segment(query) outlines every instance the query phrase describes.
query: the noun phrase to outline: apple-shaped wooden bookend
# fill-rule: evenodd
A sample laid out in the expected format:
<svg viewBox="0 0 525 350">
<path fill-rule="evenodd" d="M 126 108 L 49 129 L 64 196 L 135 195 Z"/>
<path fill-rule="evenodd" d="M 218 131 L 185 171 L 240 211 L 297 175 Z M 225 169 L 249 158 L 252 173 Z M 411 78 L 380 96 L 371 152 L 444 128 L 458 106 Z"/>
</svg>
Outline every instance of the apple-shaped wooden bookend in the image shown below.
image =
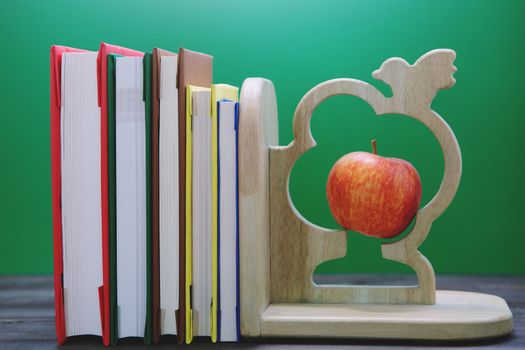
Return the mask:
<svg viewBox="0 0 525 350">
<path fill-rule="evenodd" d="M 420 205 L 422 189 L 421 182 L 417 171 L 410 163 L 404 160 L 395 158 L 388 158 L 377 155 L 376 141 L 372 140 L 373 153 L 363 152 L 356 152 L 348 153 L 337 161 L 329 173 L 326 189 L 330 209 L 337 222 L 346 229 L 354 231 L 370 236 L 385 238 L 392 238 L 403 232 L 408 226 L 416 214 Z"/>
<path fill-rule="evenodd" d="M 333 79 L 316 85 L 303 96 L 294 113 L 293 124 L 294 140 L 285 146 L 278 146 L 278 114 L 274 87 L 270 81 L 258 78 L 246 79 L 241 90 L 239 119 L 239 254 L 241 333 L 247 337 L 276 337 L 357 338 L 461 340 L 495 337 L 512 331 L 512 312 L 500 297 L 477 293 L 453 291 L 436 291 L 435 275 L 431 263 L 418 249 L 429 234 L 433 222 L 443 214 L 455 196 L 461 177 L 461 153 L 453 131 L 442 117 L 430 107 L 438 91 L 454 86 L 455 54 L 452 50 L 438 49 L 427 53 L 411 64 L 400 58 L 387 59 L 372 76 L 390 85 L 392 95 L 386 96 L 371 84 L 352 78 Z M 400 114 L 411 117 L 425 125 L 435 137 L 443 153 L 444 168 L 442 182 L 437 192 L 420 210 L 421 186 L 416 170 L 407 162 L 359 152 L 345 156 L 334 166 L 327 184 L 328 199 L 332 211 L 340 224 L 350 229 L 383 237 L 398 235 L 413 220 L 414 224 L 409 233 L 381 243 L 381 257 L 402 264 L 414 270 L 417 283 L 408 285 L 391 285 L 387 282 L 380 286 L 358 285 L 321 285 L 315 282 L 313 276 L 319 264 L 352 254 L 355 247 L 349 246 L 345 230 L 331 230 L 315 225 L 302 216 L 295 206 L 289 192 L 290 177 L 298 160 L 316 144 L 310 127 L 315 108 L 328 98 L 338 95 L 350 95 L 361 99 L 369 104 L 378 117 Z M 462 232 L 448 232 L 450 237 Z"/>
</svg>

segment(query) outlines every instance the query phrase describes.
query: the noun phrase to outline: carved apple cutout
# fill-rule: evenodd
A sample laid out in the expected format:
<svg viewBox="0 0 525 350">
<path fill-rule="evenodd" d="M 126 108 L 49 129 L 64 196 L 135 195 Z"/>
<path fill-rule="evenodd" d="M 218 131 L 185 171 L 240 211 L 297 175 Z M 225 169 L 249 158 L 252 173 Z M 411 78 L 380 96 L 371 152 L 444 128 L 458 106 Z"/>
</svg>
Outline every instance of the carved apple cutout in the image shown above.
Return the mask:
<svg viewBox="0 0 525 350">
<path fill-rule="evenodd" d="M 346 154 L 336 162 L 329 173 L 326 189 L 330 209 L 338 224 L 347 229 L 371 236 L 382 238 L 392 238 L 403 232 L 408 226 L 416 214 L 420 205 L 422 190 L 419 174 L 409 162 L 401 159 L 384 157 L 377 155 L 376 143 L 374 139 L 372 143 L 373 153 L 363 152 L 354 152 Z"/>
</svg>

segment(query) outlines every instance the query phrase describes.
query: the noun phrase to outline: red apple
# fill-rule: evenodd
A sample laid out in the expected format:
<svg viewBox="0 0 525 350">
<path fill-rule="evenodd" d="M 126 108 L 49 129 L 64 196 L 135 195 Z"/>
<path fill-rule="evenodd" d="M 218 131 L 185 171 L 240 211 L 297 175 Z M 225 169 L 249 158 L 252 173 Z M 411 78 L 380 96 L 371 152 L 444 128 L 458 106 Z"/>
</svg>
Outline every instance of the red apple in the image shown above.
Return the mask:
<svg viewBox="0 0 525 350">
<path fill-rule="evenodd" d="M 354 152 L 347 154 L 338 160 L 329 173 L 326 190 L 330 209 L 337 222 L 346 229 L 354 231 L 370 236 L 385 238 L 395 237 L 405 230 L 416 214 L 420 204 L 422 189 L 421 182 L 417 171 L 410 163 L 404 160 L 395 158 L 388 158 L 377 155 L 374 139 L 371 144 L 375 153 L 361 152 Z"/>
</svg>

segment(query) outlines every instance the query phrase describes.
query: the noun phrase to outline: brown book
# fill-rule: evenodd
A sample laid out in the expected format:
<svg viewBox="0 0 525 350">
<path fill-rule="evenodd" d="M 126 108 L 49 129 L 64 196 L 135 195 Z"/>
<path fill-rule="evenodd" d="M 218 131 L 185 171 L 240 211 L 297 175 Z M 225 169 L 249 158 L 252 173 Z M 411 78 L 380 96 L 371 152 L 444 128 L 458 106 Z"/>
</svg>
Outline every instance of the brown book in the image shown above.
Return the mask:
<svg viewBox="0 0 525 350">
<path fill-rule="evenodd" d="M 152 55 L 152 87 L 151 91 L 152 95 L 152 128 L 151 143 L 152 175 L 151 179 L 152 185 L 152 265 L 152 302 L 153 318 L 152 322 L 153 342 L 158 344 L 161 334 L 160 319 L 161 315 L 160 310 L 160 283 L 159 240 L 159 146 L 160 104 L 160 86 L 161 56 L 175 56 L 178 54 L 157 48 L 154 48 Z"/>
<path fill-rule="evenodd" d="M 192 85 L 206 87 L 211 87 L 212 79 L 212 63 L 213 57 L 209 55 L 180 48 L 179 52 L 178 65 L 178 79 L 177 86 L 179 94 L 178 106 L 179 110 L 179 219 L 179 309 L 177 314 L 178 336 L 179 342 L 184 342 L 186 330 L 183 325 L 185 325 L 186 311 L 186 298 L 190 298 L 190 306 L 191 304 L 191 295 L 186 295 L 185 280 L 186 282 L 186 85 Z"/>
</svg>

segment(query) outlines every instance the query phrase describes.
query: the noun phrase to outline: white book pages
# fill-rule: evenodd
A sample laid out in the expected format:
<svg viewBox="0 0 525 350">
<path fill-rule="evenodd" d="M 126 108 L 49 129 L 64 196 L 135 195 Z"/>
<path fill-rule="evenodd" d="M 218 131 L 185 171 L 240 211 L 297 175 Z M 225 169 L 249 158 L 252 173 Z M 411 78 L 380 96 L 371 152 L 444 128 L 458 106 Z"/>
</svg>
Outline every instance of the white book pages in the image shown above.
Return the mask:
<svg viewBox="0 0 525 350">
<path fill-rule="evenodd" d="M 115 72 L 116 144 L 116 231 L 117 271 L 118 337 L 143 337 L 145 328 L 147 288 L 146 282 L 146 155 L 145 104 L 143 100 L 143 57 L 117 57 Z"/>
<path fill-rule="evenodd" d="M 224 342 L 231 341 L 237 341 L 237 285 L 236 276 L 238 267 L 236 254 L 237 250 L 237 217 L 236 176 L 237 172 L 236 155 L 236 145 L 235 112 L 236 102 L 230 101 L 220 101 L 218 111 L 219 149 L 219 239 L 220 259 L 219 263 L 220 275 L 220 340 Z"/>
<path fill-rule="evenodd" d="M 211 273 L 211 226 L 212 214 L 211 210 L 212 194 L 211 153 L 211 127 L 210 104 L 210 91 L 195 91 L 192 95 L 192 224 L 192 257 L 193 265 L 192 288 L 193 336 L 210 336 L 210 311 L 212 294 Z"/>
<path fill-rule="evenodd" d="M 161 334 L 177 334 L 175 312 L 179 307 L 179 206 L 178 131 L 178 91 L 176 86 L 177 78 L 177 56 L 161 56 L 160 73 L 159 156 L 159 242 L 160 298 L 161 319 L 160 324 Z"/>
<path fill-rule="evenodd" d="M 89 334 L 102 335 L 98 288 L 103 284 L 102 267 L 101 181 L 100 110 L 98 106 L 97 75 L 97 52 L 91 53 L 63 53 L 62 58 L 61 93 L 61 199 L 62 211 L 64 307 L 66 336 Z"/>
</svg>

